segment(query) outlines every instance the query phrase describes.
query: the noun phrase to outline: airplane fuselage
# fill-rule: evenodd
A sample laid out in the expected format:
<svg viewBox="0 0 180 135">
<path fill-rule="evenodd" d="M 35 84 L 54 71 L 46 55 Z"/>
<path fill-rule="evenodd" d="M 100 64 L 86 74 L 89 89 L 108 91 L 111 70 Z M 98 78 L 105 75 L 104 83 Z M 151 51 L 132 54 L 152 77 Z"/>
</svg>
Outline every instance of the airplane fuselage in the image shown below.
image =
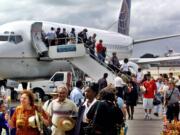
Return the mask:
<svg viewBox="0 0 180 135">
<path fill-rule="evenodd" d="M 26 80 L 38 78 L 51 76 L 54 72 L 59 71 L 64 71 L 71 70 L 69 63 L 65 60 L 42 61 L 37 60 L 39 56 L 38 56 L 35 50 L 32 46 L 31 35 L 31 25 L 36 21 L 19 21 L 11 23 L 10 23 L 0 26 L 0 35 L 8 35 L 6 36 L 17 35 L 22 37 L 21 41 L 17 43 L 11 42 L 9 38 L 7 41 L 0 41 L 0 77 L 4 79 L 8 78 L 11 79 Z M 118 57 L 121 59 L 127 57 L 127 58 L 131 56 L 132 50 L 133 44 L 132 46 L 133 41 L 131 37 L 122 35 L 122 34 L 100 30 L 85 27 L 88 29 L 88 36 L 93 35 L 95 32 L 97 35 L 97 43 L 99 39 L 103 39 L 103 44 L 107 49 L 107 55 L 110 56 L 112 52 L 117 52 Z M 55 23 L 47 22 L 43 22 L 43 29 L 45 33 L 49 32 L 51 27 L 58 28 L 59 26 L 62 30 L 62 28 L 66 28 L 66 31 L 69 33 L 72 27 L 76 29 L 76 34 L 83 30 L 85 28 L 83 27 L 75 26 Z M 7 33 L 9 34 L 4 34 Z"/>
</svg>

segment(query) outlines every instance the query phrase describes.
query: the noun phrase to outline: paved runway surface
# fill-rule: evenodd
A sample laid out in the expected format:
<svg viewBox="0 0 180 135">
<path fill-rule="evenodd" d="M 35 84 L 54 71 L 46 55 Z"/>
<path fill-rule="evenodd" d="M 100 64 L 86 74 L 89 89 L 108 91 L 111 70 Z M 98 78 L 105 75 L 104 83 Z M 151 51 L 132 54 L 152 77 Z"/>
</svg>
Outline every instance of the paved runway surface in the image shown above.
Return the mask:
<svg viewBox="0 0 180 135">
<path fill-rule="evenodd" d="M 144 120 L 144 111 L 142 105 L 137 105 L 139 106 L 136 106 L 135 110 L 134 119 L 132 120 L 127 120 L 128 127 L 128 131 L 127 135 L 160 135 L 160 133 L 162 129 L 162 122 L 161 118 L 163 117 L 156 117 L 152 115 L 152 120 Z"/>
</svg>

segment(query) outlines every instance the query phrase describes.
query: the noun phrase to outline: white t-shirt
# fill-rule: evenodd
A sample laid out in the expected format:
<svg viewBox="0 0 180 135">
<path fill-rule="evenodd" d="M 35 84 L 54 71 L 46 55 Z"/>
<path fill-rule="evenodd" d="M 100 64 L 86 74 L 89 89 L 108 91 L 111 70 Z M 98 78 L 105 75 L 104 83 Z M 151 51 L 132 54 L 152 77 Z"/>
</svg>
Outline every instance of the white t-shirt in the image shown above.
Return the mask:
<svg viewBox="0 0 180 135">
<path fill-rule="evenodd" d="M 120 68 L 123 72 L 128 72 L 129 70 L 129 64 L 127 63 L 123 63 Z"/>
<path fill-rule="evenodd" d="M 164 99 L 164 103 L 165 105 L 166 98 L 166 94 L 169 88 L 169 86 L 168 85 L 164 85 L 161 90 L 162 90 L 162 92 Z"/>
<path fill-rule="evenodd" d="M 59 118 L 64 117 L 68 117 L 75 116 L 73 117 L 77 116 L 77 114 L 78 110 L 76 105 L 71 100 L 67 99 L 65 99 L 65 101 L 60 103 L 58 100 L 59 99 L 56 99 L 54 100 L 50 103 L 48 108 L 47 111 L 52 118 L 52 123 L 55 125 L 57 125 Z"/>
<path fill-rule="evenodd" d="M 180 79 L 178 79 L 176 83 L 176 86 L 180 86 Z"/>
<path fill-rule="evenodd" d="M 87 120 L 87 116 L 86 116 L 88 112 L 92 106 L 93 104 L 94 106 L 94 102 L 95 104 L 97 100 L 95 98 L 92 103 L 88 106 L 87 104 L 87 100 L 85 101 L 83 105 L 85 106 L 85 110 L 83 116 L 83 120 L 82 121 L 86 123 L 88 123 Z"/>
<path fill-rule="evenodd" d="M 168 91 L 169 87 L 168 85 L 163 85 L 162 90 L 163 93 L 166 93 Z"/>
<path fill-rule="evenodd" d="M 139 83 L 143 80 L 144 76 L 142 72 L 137 72 L 137 77 L 136 78 L 138 83 Z"/>
<path fill-rule="evenodd" d="M 52 40 L 56 38 L 56 34 L 55 31 L 50 31 L 52 32 L 48 32 L 47 35 L 47 39 L 48 39 Z"/>
<path fill-rule="evenodd" d="M 127 84 L 122 80 L 122 78 L 118 76 L 115 78 L 115 87 L 122 87 Z"/>
</svg>

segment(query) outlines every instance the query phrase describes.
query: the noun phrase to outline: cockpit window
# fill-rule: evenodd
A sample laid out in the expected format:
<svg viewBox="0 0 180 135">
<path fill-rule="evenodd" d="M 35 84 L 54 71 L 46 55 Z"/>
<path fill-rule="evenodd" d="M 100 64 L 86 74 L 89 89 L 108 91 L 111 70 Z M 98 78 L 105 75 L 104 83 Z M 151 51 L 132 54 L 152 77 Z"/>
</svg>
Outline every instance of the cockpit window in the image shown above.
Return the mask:
<svg viewBox="0 0 180 135">
<path fill-rule="evenodd" d="M 0 35 L 0 41 L 7 41 L 17 44 L 23 41 L 23 39 L 21 35 Z"/>
<path fill-rule="evenodd" d="M 0 36 L 0 41 L 8 41 L 8 38 L 9 36 L 2 35 L 4 36 Z"/>
<path fill-rule="evenodd" d="M 14 42 L 15 44 L 16 40 L 16 36 L 12 35 L 14 36 L 10 35 L 9 40 L 9 42 Z"/>
<path fill-rule="evenodd" d="M 23 40 L 22 36 L 18 35 L 16 37 L 16 42 L 17 44 L 23 41 Z"/>
</svg>

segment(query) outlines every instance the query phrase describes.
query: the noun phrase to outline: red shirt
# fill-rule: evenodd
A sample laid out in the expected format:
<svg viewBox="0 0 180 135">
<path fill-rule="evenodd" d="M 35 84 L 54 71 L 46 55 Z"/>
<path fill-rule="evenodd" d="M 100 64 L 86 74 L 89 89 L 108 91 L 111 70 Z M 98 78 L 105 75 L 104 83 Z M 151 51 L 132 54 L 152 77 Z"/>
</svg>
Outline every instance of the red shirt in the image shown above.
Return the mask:
<svg viewBox="0 0 180 135">
<path fill-rule="evenodd" d="M 104 48 L 102 44 L 100 43 L 99 42 L 96 46 L 96 49 L 97 53 L 101 53 L 102 52 Z"/>
<path fill-rule="evenodd" d="M 145 93 L 144 94 L 144 98 L 154 98 L 154 96 L 157 90 L 157 88 L 156 84 L 154 80 L 149 80 L 151 81 L 147 81 L 143 82 L 144 87 L 145 87 L 147 92 Z"/>
</svg>

